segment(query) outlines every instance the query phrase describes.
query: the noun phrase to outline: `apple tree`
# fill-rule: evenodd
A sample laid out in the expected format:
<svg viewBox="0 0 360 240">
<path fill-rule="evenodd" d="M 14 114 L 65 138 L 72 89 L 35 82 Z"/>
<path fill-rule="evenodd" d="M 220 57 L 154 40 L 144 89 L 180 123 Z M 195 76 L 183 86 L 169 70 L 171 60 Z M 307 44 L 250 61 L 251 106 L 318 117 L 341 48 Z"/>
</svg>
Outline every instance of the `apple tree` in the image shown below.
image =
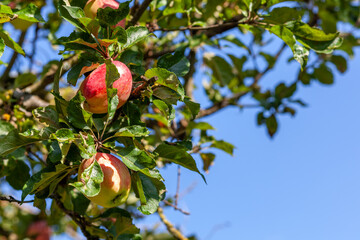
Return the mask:
<svg viewBox="0 0 360 240">
<path fill-rule="evenodd" d="M 178 180 L 183 168 L 189 169 L 206 183 L 206 175 L 216 158 L 213 148 L 232 154 L 235 147 L 224 139 L 219 139 L 211 132 L 213 128 L 207 121 L 207 116 L 221 113 L 222 109 L 230 107 L 245 109 L 250 107 L 258 109 L 256 124 L 264 126 L 271 138 L 277 133 L 279 120 L 285 115 L 294 116 L 298 108 L 306 105 L 297 92 L 298 86 L 318 82 L 331 85 L 334 81 L 334 71 L 346 72 L 348 60 L 360 40 L 353 35 L 359 24 L 359 7 L 356 1 L 346 0 L 317 1 L 249 0 L 134 0 L 118 2 L 114 0 L 3 0 L 0 4 L 0 54 L 1 58 L 0 97 L 0 220 L 0 235 L 8 238 L 15 237 L 19 239 L 43 235 L 43 239 L 48 239 L 51 234 L 65 233 L 74 238 L 81 233 L 88 239 L 197 239 L 181 232 L 165 217 L 164 208 L 173 208 L 181 214 L 189 214 L 178 207 L 179 186 L 175 191 L 166 186 L 159 170 L 171 164 L 178 166 Z M 280 60 L 297 65 L 298 72 L 281 80 L 273 80 L 271 87 L 262 85 L 262 79 L 273 71 L 281 71 L 277 66 Z M 136 221 L 151 214 L 158 214 L 169 233 L 156 234 L 150 230 L 145 231 L 136 227 Z M 198 103 L 196 96 L 201 94 L 203 101 Z M 15 190 L 16 196 L 6 194 Z"/>
</svg>

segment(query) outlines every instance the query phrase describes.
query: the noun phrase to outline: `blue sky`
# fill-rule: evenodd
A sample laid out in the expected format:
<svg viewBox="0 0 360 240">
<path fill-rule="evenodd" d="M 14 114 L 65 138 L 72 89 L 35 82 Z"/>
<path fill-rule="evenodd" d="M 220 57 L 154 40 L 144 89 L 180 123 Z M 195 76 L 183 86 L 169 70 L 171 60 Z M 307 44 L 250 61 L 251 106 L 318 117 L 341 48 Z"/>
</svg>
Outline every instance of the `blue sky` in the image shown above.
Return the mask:
<svg viewBox="0 0 360 240">
<path fill-rule="evenodd" d="M 355 58 L 349 61 L 348 72 L 342 75 L 336 74 L 335 85 L 327 86 L 314 83 L 309 87 L 300 87 L 296 93 L 308 103 L 308 108 L 299 108 L 295 117 L 281 117 L 279 131 L 273 139 L 268 138 L 263 127 L 257 127 L 255 123 L 256 110 L 246 110 L 241 112 L 233 107 L 207 119 L 216 128 L 215 135 L 231 142 L 236 146 L 234 157 L 219 152 L 214 165 L 207 176 L 208 186 L 195 174 L 183 171 L 182 184 L 183 190 L 195 180 L 198 186 L 179 203 L 192 214 L 185 218 L 180 212 L 168 211 L 172 220 L 188 233 L 196 233 L 200 239 L 219 240 L 223 239 L 272 240 L 303 239 L 312 240 L 325 239 L 329 240 L 348 239 L 360 239 L 360 232 L 358 227 L 360 223 L 360 201 L 359 158 L 360 154 L 359 141 L 360 127 L 358 123 L 360 116 L 358 109 L 360 84 L 358 79 L 360 61 L 357 49 Z M 294 66 L 281 62 L 277 70 L 269 74 L 264 80 L 266 84 L 273 79 L 285 79 L 287 75 L 293 77 Z M 164 173 L 167 186 L 176 186 L 176 167 Z"/>
<path fill-rule="evenodd" d="M 360 165 L 359 158 L 360 154 L 359 141 L 360 127 L 359 123 L 360 84 L 359 80 L 360 50 L 356 50 L 355 58 L 349 61 L 348 71 L 344 75 L 335 74 L 335 85 L 326 86 L 315 83 L 298 89 L 297 95 L 309 104 L 307 108 L 299 108 L 295 117 L 284 116 L 280 118 L 279 131 L 273 139 L 268 138 L 264 127 L 256 127 L 255 120 L 257 111 L 252 109 L 239 110 L 235 108 L 230 108 L 206 119 L 216 128 L 214 135 L 219 139 L 227 140 L 237 146 L 233 157 L 219 151 L 214 165 L 206 176 L 208 184 L 204 184 L 200 176 L 185 169 L 182 170 L 181 192 L 196 184 L 195 188 L 183 196 L 179 203 L 182 208 L 191 212 L 191 216 L 186 216 L 169 208 L 165 212 L 171 221 L 187 234 L 195 234 L 202 240 L 244 239 L 249 240 L 337 240 L 342 239 L 351 240 L 360 239 L 360 184 L 359 173 Z M 272 86 L 275 80 L 293 80 L 294 73 L 299 67 L 297 63 L 287 64 L 284 56 L 275 71 L 268 74 L 263 81 L 265 85 Z M 170 195 L 175 193 L 177 167 L 171 166 L 162 171 Z M 144 221 L 137 222 L 137 226 L 150 226 L 160 220 L 155 213 Z M 196 97 L 200 102 L 204 100 L 201 92 L 197 92 Z M 197 75 L 197 83 L 201 82 L 202 76 Z"/>
</svg>

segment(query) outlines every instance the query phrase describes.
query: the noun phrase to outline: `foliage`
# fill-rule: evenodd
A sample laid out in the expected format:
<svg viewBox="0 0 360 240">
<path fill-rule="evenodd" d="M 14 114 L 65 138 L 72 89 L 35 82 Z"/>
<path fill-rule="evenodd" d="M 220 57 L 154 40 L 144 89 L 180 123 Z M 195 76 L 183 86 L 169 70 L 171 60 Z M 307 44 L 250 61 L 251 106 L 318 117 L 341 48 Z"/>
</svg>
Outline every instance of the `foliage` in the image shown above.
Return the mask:
<svg viewBox="0 0 360 240">
<path fill-rule="evenodd" d="M 186 238 L 159 214 L 171 235 L 139 230 L 132 220 L 157 212 L 159 207 L 171 206 L 178 210 L 176 193 L 174 205 L 172 196 L 164 196 L 167 189 L 158 169 L 173 163 L 198 174 L 206 183 L 206 179 L 196 159 L 202 160 L 202 170 L 207 173 L 216 158 L 217 149 L 233 155 L 234 145 L 212 135 L 213 127 L 206 121 L 206 117 L 230 106 L 239 108 L 254 107 L 258 109 L 257 124 L 264 125 L 271 138 L 278 132 L 280 116 L 287 114 L 295 115 L 297 106 L 307 106 L 297 95 L 298 86 L 314 84 L 333 84 L 335 71 L 346 72 L 348 59 L 354 55 L 353 48 L 358 45 L 358 39 L 349 32 L 338 32 L 337 27 L 345 23 L 357 28 L 359 7 L 353 0 L 339 1 L 223 0 L 219 1 L 201 0 L 122 1 L 118 9 L 100 9 L 95 19 L 88 18 L 83 10 L 86 0 L 55 0 L 48 4 L 41 0 L 32 2 L 4 0 L 0 5 L 0 52 L 3 68 L 0 84 L 0 178 L 14 189 L 22 191 L 20 203 L 32 196 L 34 206 L 40 209 L 40 214 L 21 212 L 22 206 L 10 205 L 5 201 L 17 201 L 11 198 L 2 198 L 0 233 L 5 235 L 13 231 L 20 238 L 26 237 L 26 225 L 35 219 L 45 219 L 59 233 L 79 227 L 87 239 L 159 239 Z M 76 172 L 82 160 L 90 158 L 99 151 L 114 154 L 120 157 L 131 173 L 132 195 L 124 206 L 107 209 L 92 204 L 85 196 L 96 196 L 99 192 L 104 173 L 95 161 L 84 173 L 86 183 L 77 182 Z M 83 108 L 84 98 L 78 90 L 79 81 L 100 64 L 106 64 L 106 79 L 108 106 L 108 114 L 92 114 Z M 133 75 L 134 83 L 129 101 L 117 111 L 118 99 L 111 84 L 120 76 L 110 59 L 121 61 L 129 67 Z M 265 88 L 261 81 L 268 72 L 275 69 L 282 56 L 290 53 L 289 64 L 296 62 L 299 70 L 296 75 L 273 81 L 271 87 Z M 59 60 L 50 59 L 40 67 L 35 65 L 39 57 L 36 43 L 44 39 L 58 50 Z M 30 27 L 16 40 L 17 31 L 10 26 L 16 19 L 28 22 Z M 32 52 L 24 47 L 25 34 L 33 34 Z M 209 101 L 200 105 L 194 99 L 194 88 Z M 200 72 L 207 76 L 203 84 L 193 77 Z M 14 62 L 28 63 L 29 67 L 14 69 Z M 113 26 L 125 17 L 127 21 L 127 27 Z M 4 211 L 3 208 L 12 208 L 17 220 Z M 60 36 L 63 26 L 72 32 Z M 18 58 L 18 54 L 25 56 L 26 60 Z M 13 50 L 12 58 L 7 56 Z"/>
</svg>

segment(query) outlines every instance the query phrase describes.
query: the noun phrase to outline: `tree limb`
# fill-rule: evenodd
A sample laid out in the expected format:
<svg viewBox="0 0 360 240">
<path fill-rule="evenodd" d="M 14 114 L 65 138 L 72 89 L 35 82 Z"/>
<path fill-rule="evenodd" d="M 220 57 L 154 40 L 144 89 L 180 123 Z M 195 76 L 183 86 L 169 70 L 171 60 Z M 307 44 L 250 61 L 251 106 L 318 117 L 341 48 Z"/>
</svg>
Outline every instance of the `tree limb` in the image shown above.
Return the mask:
<svg viewBox="0 0 360 240">
<path fill-rule="evenodd" d="M 19 204 L 26 203 L 31 203 L 35 201 L 33 200 L 23 201 L 23 202 L 14 198 L 15 197 L 9 196 L 0 196 L 0 200 L 2 201 L 6 201 L 11 203 L 14 202 Z"/>
<path fill-rule="evenodd" d="M 139 20 L 146 9 L 150 4 L 152 0 L 144 0 L 142 4 L 140 6 L 135 13 L 133 17 L 129 23 L 127 27 L 135 25 L 137 22 Z"/>
<path fill-rule="evenodd" d="M 175 237 L 176 239 L 181 240 L 188 240 L 179 230 L 174 227 L 172 223 L 168 221 L 168 220 L 164 214 L 163 209 L 160 207 L 158 207 L 158 214 L 161 220 L 164 224 L 171 235 Z"/>
<path fill-rule="evenodd" d="M 24 93 L 25 92 L 32 94 L 36 94 L 45 89 L 45 87 L 53 82 L 55 74 L 58 69 L 58 64 L 53 64 L 48 71 L 41 80 L 36 82 L 29 86 L 24 89 Z M 69 69 L 76 63 L 78 59 L 78 55 L 73 55 L 63 61 L 63 66 Z M 63 70 L 63 74 L 67 73 Z"/>
<path fill-rule="evenodd" d="M 86 227 L 92 225 L 86 221 L 84 217 L 73 211 L 66 209 L 66 208 L 63 203 L 62 204 L 61 197 L 58 195 L 53 195 L 52 197 L 59 208 L 66 214 L 71 217 L 71 218 L 80 228 L 85 237 L 89 240 L 99 240 L 99 237 L 91 235 L 87 230 Z"/>
<path fill-rule="evenodd" d="M 237 101 L 242 97 L 249 93 L 251 91 L 246 91 L 244 92 L 236 93 L 229 97 L 225 97 L 224 99 L 205 109 L 200 110 L 199 114 L 197 115 L 197 119 L 208 116 L 230 105 L 236 105 Z M 274 65 L 269 65 L 264 71 L 260 72 L 254 77 L 254 81 L 253 82 L 250 86 L 250 88 L 255 88 L 260 79 L 270 70 L 273 69 Z M 275 58 L 275 62 L 280 56 L 286 47 L 286 44 L 283 44 L 279 50 L 276 54 L 274 58 Z"/>
</svg>

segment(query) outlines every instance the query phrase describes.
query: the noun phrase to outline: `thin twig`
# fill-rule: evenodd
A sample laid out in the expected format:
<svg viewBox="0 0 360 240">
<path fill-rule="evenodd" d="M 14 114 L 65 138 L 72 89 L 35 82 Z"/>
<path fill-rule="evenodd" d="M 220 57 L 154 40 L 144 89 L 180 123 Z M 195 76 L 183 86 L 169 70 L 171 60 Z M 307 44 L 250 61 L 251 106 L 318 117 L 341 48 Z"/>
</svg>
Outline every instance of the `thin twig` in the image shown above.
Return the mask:
<svg viewBox="0 0 360 240">
<path fill-rule="evenodd" d="M 178 201 L 180 188 L 181 172 L 181 168 L 180 165 L 178 165 L 177 176 L 177 185 L 175 197 L 175 207 L 179 206 L 178 205 Z"/>
<path fill-rule="evenodd" d="M 164 224 L 171 235 L 173 236 L 177 239 L 182 240 L 188 240 L 179 230 L 174 227 L 172 223 L 168 220 L 164 214 L 163 209 L 160 207 L 158 207 L 158 211 L 157 211 L 159 216 L 161 220 Z"/>
<path fill-rule="evenodd" d="M 190 215 L 190 213 L 186 211 L 185 211 L 182 209 L 178 207 L 166 200 L 163 200 L 163 202 L 167 205 L 172 207 L 176 210 L 177 210 L 186 215 Z"/>
<path fill-rule="evenodd" d="M 0 200 L 2 201 L 6 201 L 11 203 L 14 202 L 19 204 L 26 203 L 30 203 L 34 202 L 34 200 L 30 200 L 24 201 L 18 200 L 11 196 L 0 196 Z"/>
</svg>

